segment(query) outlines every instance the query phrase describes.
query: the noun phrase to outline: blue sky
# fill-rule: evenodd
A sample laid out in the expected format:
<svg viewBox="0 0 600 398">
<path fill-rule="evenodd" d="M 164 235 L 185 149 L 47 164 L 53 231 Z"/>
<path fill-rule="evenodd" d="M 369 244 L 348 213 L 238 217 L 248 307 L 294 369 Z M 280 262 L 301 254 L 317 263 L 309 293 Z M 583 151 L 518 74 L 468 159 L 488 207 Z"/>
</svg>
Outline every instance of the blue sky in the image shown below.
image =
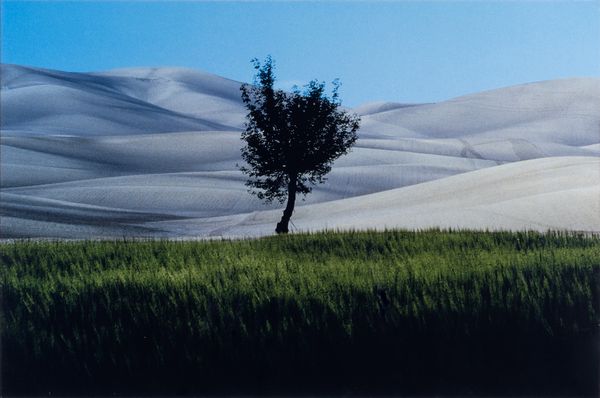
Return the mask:
<svg viewBox="0 0 600 398">
<path fill-rule="evenodd" d="M 271 54 L 276 61 L 278 77 L 283 88 L 315 78 L 326 81 L 340 78 L 343 84 L 341 92 L 344 104 L 352 106 L 368 101 L 433 102 L 468 93 L 526 82 L 574 76 L 600 76 L 600 1 L 528 1 L 404 2 L 400 1 L 258 2 L 23 2 L 2 0 L 2 62 L 75 71 L 94 71 L 133 66 L 181 66 L 197 68 L 241 81 L 251 81 L 253 72 L 249 60 Z"/>
</svg>

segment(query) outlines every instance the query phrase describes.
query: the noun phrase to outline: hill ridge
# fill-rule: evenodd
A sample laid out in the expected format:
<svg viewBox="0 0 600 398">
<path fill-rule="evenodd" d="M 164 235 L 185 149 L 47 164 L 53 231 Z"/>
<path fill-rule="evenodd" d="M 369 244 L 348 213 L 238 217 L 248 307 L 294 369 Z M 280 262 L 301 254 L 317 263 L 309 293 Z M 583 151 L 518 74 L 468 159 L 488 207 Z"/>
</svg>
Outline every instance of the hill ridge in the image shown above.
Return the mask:
<svg viewBox="0 0 600 398">
<path fill-rule="evenodd" d="M 273 220 L 280 215 L 279 204 L 266 206 L 248 194 L 240 170 L 240 136 L 246 112 L 240 97 L 239 82 L 189 68 L 124 68 L 102 72 L 69 72 L 2 64 L 0 166 L 2 236 L 91 237 L 121 232 L 135 236 L 233 236 L 270 234 Z M 358 141 L 350 154 L 337 160 L 326 182 L 300 203 L 293 219 L 306 228 L 344 227 L 371 228 L 393 219 L 393 227 L 418 228 L 436 226 L 500 229 L 553 227 L 577 230 L 595 225 L 600 229 L 600 217 L 586 210 L 598 207 L 594 197 L 600 184 L 597 161 L 600 157 L 600 78 L 573 78 L 530 83 L 470 94 L 434 104 L 405 104 L 382 102 L 355 108 L 363 117 Z M 532 180 L 529 162 L 549 168 L 566 161 L 574 162 L 570 173 L 538 171 Z M 500 180 L 491 192 L 487 180 L 503 174 L 512 169 L 511 179 Z M 384 195 L 399 196 L 379 211 L 375 203 Z M 482 201 L 515 190 L 504 203 Z M 457 200 L 439 209 L 439 199 L 452 194 Z M 472 197 L 455 190 L 451 184 L 469 186 Z M 358 204 L 345 215 L 337 213 L 354 200 Z M 412 194 L 420 204 L 419 209 L 409 206 Z M 576 190 L 560 190 L 576 182 Z M 565 211 L 572 220 L 555 215 Z M 519 188 L 531 196 L 519 196 Z"/>
</svg>

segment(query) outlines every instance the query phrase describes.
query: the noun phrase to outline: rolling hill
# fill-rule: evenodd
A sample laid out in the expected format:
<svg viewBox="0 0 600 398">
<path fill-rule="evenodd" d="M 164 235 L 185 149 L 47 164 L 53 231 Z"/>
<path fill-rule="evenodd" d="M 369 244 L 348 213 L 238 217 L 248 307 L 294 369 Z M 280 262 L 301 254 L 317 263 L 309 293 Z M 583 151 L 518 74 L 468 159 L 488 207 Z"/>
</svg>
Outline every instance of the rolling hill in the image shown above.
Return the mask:
<svg viewBox="0 0 600 398">
<path fill-rule="evenodd" d="M 96 73 L 71 73 L 12 65 L 1 65 L 1 187 L 0 198 L 1 238 L 33 237 L 76 238 L 136 236 L 151 237 L 255 236 L 272 233 L 280 211 L 280 204 L 265 205 L 247 193 L 243 175 L 237 170 L 245 111 L 237 82 L 204 72 L 179 68 L 135 68 Z M 351 153 L 337 161 L 326 183 L 318 187 L 298 207 L 292 220 L 297 229 L 348 228 L 418 228 L 439 227 L 600 231 L 600 78 L 575 78 L 526 84 L 469 95 L 434 104 L 369 103 L 353 109 L 363 117 L 358 142 Z"/>
</svg>

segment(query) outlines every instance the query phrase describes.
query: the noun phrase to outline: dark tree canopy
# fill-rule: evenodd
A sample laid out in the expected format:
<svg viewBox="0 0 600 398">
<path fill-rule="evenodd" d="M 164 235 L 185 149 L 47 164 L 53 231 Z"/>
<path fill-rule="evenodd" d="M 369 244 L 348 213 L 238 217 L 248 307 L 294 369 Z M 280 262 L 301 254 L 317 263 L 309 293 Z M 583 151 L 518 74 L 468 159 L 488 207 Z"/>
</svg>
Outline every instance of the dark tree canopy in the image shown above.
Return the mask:
<svg viewBox="0 0 600 398">
<path fill-rule="evenodd" d="M 295 205 L 296 193 L 305 195 L 311 192 L 314 185 L 325 181 L 325 176 L 331 169 L 333 161 L 350 150 L 356 139 L 360 120 L 357 115 L 347 113 L 340 108 L 341 104 L 338 94 L 340 84 L 337 80 L 333 82 L 334 87 L 330 98 L 325 94 L 325 84 L 314 80 L 304 87 L 303 91 L 297 88 L 291 93 L 273 88 L 275 80 L 273 60 L 268 56 L 263 65 L 256 58 L 252 62 L 257 72 L 253 85 L 244 84 L 241 88 L 243 101 L 248 109 L 246 128 L 242 135 L 245 145 L 242 149 L 242 157 L 246 164 L 241 170 L 250 177 L 246 183 L 250 188 L 250 192 L 269 202 L 275 199 L 283 203 L 287 197 L 288 201 L 282 220 L 277 227 L 276 232 L 287 232 L 287 226 Z"/>
</svg>

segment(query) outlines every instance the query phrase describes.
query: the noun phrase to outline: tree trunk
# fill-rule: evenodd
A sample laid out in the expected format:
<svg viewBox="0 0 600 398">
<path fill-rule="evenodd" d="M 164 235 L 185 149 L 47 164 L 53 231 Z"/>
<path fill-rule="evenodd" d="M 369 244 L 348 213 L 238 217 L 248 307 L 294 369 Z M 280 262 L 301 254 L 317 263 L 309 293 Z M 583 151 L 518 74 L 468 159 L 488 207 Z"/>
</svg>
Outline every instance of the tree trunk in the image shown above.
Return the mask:
<svg viewBox="0 0 600 398">
<path fill-rule="evenodd" d="M 276 225 L 276 233 L 280 234 L 289 232 L 288 227 L 289 221 L 292 215 L 294 209 L 296 197 L 296 192 L 297 188 L 296 183 L 296 176 L 290 178 L 288 185 L 288 197 L 287 204 L 280 222 Z"/>
</svg>

